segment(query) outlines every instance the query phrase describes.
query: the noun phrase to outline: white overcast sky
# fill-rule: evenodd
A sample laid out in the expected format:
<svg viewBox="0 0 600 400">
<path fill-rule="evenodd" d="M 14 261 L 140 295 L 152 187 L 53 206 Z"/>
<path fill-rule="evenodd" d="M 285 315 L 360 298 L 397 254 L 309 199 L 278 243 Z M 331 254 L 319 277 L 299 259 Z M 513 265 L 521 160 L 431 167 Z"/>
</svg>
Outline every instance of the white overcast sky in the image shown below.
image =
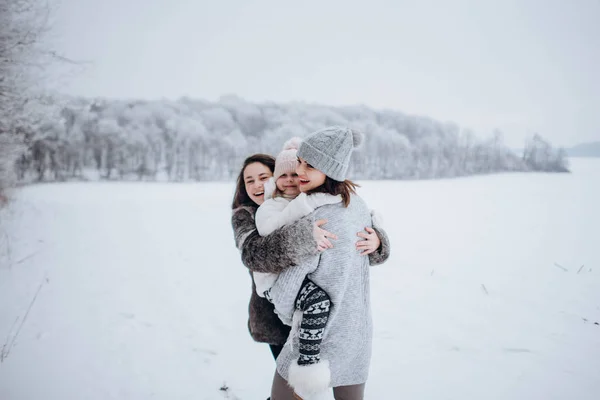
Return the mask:
<svg viewBox="0 0 600 400">
<path fill-rule="evenodd" d="M 183 95 L 216 101 L 222 94 L 236 94 L 250 101 L 303 101 L 334 105 L 363 104 L 377 108 L 384 107 L 456 122 L 486 135 L 497 127 L 504 132 L 507 145 L 521 147 L 526 136 L 538 132 L 559 146 L 600 139 L 600 0 L 439 0 L 435 1 L 373 0 L 270 1 L 228 0 L 53 0 L 61 2 L 54 14 L 54 46 L 63 54 L 73 59 L 91 61 L 83 72 L 58 81 L 62 91 L 79 95 L 136 98 L 178 98 Z"/>
</svg>

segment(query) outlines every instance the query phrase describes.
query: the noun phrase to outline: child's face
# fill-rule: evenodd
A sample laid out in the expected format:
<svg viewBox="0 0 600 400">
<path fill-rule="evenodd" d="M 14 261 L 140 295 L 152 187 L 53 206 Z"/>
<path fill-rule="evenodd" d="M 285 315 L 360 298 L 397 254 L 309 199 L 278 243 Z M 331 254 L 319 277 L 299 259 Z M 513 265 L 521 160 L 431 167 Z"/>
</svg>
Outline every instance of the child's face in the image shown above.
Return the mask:
<svg viewBox="0 0 600 400">
<path fill-rule="evenodd" d="M 316 188 L 324 184 L 326 177 L 324 173 L 316 169 L 305 160 L 299 157 L 298 160 L 299 162 L 296 171 L 299 178 L 300 192 L 307 192 Z"/>
<path fill-rule="evenodd" d="M 278 178 L 276 184 L 279 191 L 288 196 L 296 196 L 300 193 L 299 184 L 299 176 L 295 173 L 285 173 Z"/>
</svg>

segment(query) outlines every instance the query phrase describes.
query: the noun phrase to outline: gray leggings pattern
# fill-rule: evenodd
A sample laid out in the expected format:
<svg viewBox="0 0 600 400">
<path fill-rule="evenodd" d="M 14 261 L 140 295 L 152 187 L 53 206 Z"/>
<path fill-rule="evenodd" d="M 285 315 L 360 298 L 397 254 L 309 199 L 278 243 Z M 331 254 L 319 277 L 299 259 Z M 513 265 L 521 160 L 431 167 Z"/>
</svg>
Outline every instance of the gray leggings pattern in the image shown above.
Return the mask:
<svg viewBox="0 0 600 400">
<path fill-rule="evenodd" d="M 299 338 L 299 355 L 298 364 L 302 365 L 315 364 L 320 362 L 320 353 L 324 330 L 326 327 L 332 304 L 330 297 L 324 290 L 306 277 L 297 296 L 295 302 L 295 309 L 302 311 L 302 319 L 300 323 L 298 334 Z M 266 299 L 271 301 L 270 292 L 266 291 L 264 294 Z"/>
</svg>

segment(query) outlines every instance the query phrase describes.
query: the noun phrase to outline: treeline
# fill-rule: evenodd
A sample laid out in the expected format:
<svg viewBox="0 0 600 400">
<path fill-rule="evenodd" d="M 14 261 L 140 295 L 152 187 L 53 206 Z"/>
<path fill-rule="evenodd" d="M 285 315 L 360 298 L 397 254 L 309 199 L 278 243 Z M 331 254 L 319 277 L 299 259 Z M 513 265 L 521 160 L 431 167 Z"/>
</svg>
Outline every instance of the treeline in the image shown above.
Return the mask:
<svg viewBox="0 0 600 400">
<path fill-rule="evenodd" d="M 293 136 L 304 136 L 321 127 L 338 124 L 361 130 L 366 134 L 365 144 L 356 152 L 351 172 L 352 179 L 422 179 L 452 177 L 508 171 L 535 171 L 568 172 L 566 152 L 555 149 L 537 134 L 526 145 L 523 155 L 515 154 L 503 144 L 502 134 L 496 130 L 490 138 L 479 139 L 471 131 L 460 128 L 457 124 L 440 122 L 428 117 L 409 115 L 389 110 L 376 110 L 363 106 L 334 107 L 301 103 L 251 103 L 234 96 L 226 96 L 215 102 L 183 98 L 176 101 L 163 100 L 155 101 L 72 98 L 47 98 L 44 120 L 19 128 L 27 147 L 15 163 L 15 172 L 20 181 L 84 179 L 192 181 L 229 180 L 236 175 L 243 159 L 254 152 L 277 153 L 285 141 Z"/>
</svg>

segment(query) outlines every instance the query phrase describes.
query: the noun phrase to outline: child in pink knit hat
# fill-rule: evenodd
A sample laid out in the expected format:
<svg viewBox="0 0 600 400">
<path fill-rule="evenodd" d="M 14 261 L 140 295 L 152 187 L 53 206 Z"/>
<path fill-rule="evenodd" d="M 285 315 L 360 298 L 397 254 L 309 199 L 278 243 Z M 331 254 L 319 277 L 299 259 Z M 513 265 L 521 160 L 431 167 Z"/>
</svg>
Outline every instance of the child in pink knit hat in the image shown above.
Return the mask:
<svg viewBox="0 0 600 400">
<path fill-rule="evenodd" d="M 289 224 L 309 214 L 322 205 L 341 203 L 341 196 L 335 196 L 323 193 L 316 193 L 309 195 L 300 192 L 298 175 L 295 170 L 298 164 L 297 151 L 301 142 L 301 138 L 295 137 L 285 142 L 283 150 L 276 156 L 274 175 L 265 185 L 265 201 L 258 209 L 255 217 L 257 229 L 261 236 L 265 236 L 284 225 Z"/>
</svg>

